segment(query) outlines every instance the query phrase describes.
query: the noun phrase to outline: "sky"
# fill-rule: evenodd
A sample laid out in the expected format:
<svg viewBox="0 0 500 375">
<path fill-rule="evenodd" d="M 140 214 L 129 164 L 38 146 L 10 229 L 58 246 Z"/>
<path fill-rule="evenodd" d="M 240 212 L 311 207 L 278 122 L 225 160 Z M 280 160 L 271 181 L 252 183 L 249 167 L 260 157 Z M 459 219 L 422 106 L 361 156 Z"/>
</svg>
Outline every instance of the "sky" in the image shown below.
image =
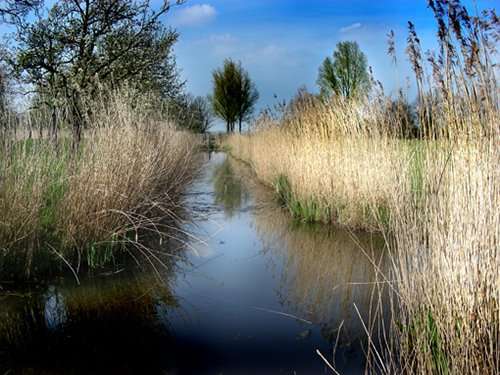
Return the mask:
<svg viewBox="0 0 500 375">
<path fill-rule="evenodd" d="M 435 25 L 432 13 L 425 0 L 217 0 L 187 0 L 183 5 L 173 8 L 163 22 L 176 28 L 181 36 L 175 50 L 178 64 L 187 83 L 187 89 L 194 95 L 208 95 L 211 90 L 211 72 L 221 65 L 225 58 L 240 60 L 255 82 L 260 94 L 259 108 L 271 106 L 279 100 L 286 100 L 292 97 L 300 86 L 305 86 L 311 91 L 317 91 L 316 81 L 319 67 L 324 58 L 332 54 L 337 42 L 346 40 L 358 42 L 375 74 L 375 78 L 382 82 L 387 93 L 396 92 L 398 88 L 410 86 L 410 96 L 413 91 L 411 70 L 404 52 L 407 33 L 407 23 L 410 19 L 416 26 L 424 49 L 434 48 Z M 394 29 L 398 54 L 398 62 L 396 70 L 391 64 L 391 58 L 387 56 L 387 33 Z M 500 0 L 468 0 L 463 2 L 474 15 L 475 9 L 496 8 Z"/>
<path fill-rule="evenodd" d="M 338 41 L 356 41 L 367 57 L 368 63 L 372 68 L 376 79 L 383 83 L 386 93 L 395 93 L 400 88 L 408 88 L 410 99 L 416 95 L 411 70 L 404 52 L 407 34 L 407 21 L 415 23 L 424 50 L 434 48 L 436 28 L 432 13 L 425 0 L 185 0 L 184 4 L 173 7 L 161 21 L 179 31 L 181 37 L 175 47 L 177 62 L 183 78 L 187 83 L 187 91 L 198 97 L 210 94 L 212 87 L 212 71 L 221 65 L 226 57 L 241 61 L 244 68 L 248 70 L 260 94 L 257 111 L 289 99 L 303 86 L 314 92 L 318 91 L 316 83 L 319 67 L 324 59 L 332 54 Z M 498 8 L 500 0 L 462 0 L 471 14 L 477 13 L 477 9 Z M 387 35 L 390 30 L 395 31 L 398 63 L 395 69 L 387 52 Z M 152 7 L 159 6 L 162 0 L 151 0 Z M 49 7 L 55 1 L 49 0 L 44 3 Z"/>
</svg>

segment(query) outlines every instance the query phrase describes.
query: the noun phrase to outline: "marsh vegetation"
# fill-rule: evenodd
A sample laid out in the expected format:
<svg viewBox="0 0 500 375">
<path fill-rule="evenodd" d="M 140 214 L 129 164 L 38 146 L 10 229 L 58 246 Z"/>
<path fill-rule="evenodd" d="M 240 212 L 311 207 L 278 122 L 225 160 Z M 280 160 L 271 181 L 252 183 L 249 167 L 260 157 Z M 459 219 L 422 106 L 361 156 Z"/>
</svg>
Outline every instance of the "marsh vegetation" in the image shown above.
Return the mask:
<svg viewBox="0 0 500 375">
<path fill-rule="evenodd" d="M 342 94 L 321 98 L 302 92 L 275 117 L 265 113 L 256 123 L 255 131 L 247 135 L 235 135 L 226 140 L 232 154 L 250 164 L 258 178 L 273 189 L 286 208 L 300 221 L 332 223 L 353 229 L 361 229 L 383 233 L 389 247 L 392 269 L 387 271 L 378 270 L 380 279 L 392 290 L 392 304 L 374 303 L 378 310 L 397 308 L 390 326 L 386 326 L 386 350 L 374 350 L 369 353 L 372 369 L 386 373 L 495 373 L 499 368 L 499 290 L 500 254 L 498 250 L 500 221 L 498 165 L 500 158 L 498 143 L 499 127 L 498 89 L 494 63 L 496 53 L 494 40 L 498 37 L 498 20 L 493 12 L 472 18 L 461 5 L 433 0 L 430 4 L 437 21 L 440 52 L 437 56 L 430 53 L 425 61 L 414 25 L 409 22 L 408 52 L 418 82 L 418 101 L 416 112 L 419 136 L 408 139 L 414 132 L 404 128 L 408 123 L 407 110 L 402 110 L 379 88 L 372 94 L 352 99 Z M 389 53 L 394 54 L 393 33 L 389 38 Z"/>
<path fill-rule="evenodd" d="M 205 169 L 188 191 L 186 206 L 198 218 L 184 229 L 202 241 L 186 238 L 154 247 L 155 253 L 164 253 L 160 279 L 145 265 L 138 265 L 127 256 L 115 257 L 114 264 L 81 275 L 81 284 L 77 286 L 71 272 L 53 274 L 20 288 L 18 284 L 2 284 L 0 311 L 0 370 L 21 374 L 39 373 L 46 374 L 163 373 L 272 372 L 286 371 L 321 372 L 326 369 L 314 350 L 320 348 L 326 355 L 336 345 L 336 363 L 343 372 L 354 373 L 362 371 L 365 361 L 363 350 L 367 341 L 362 324 L 355 311 L 354 304 L 366 320 L 371 310 L 372 282 L 377 279 L 371 263 L 362 253 L 368 251 L 378 257 L 383 266 L 384 242 L 380 236 L 360 233 L 356 240 L 346 231 L 320 226 L 299 227 L 270 197 L 270 192 L 255 181 L 247 167 L 219 153 L 206 160 Z"/>
<path fill-rule="evenodd" d="M 176 4 L 123 1 L 57 1 L 47 10 L 41 1 L 0 1 L 0 20 L 14 29 L 13 46 L 1 52 L 0 77 L 0 373 L 29 374 L 154 373 L 274 373 L 282 372 L 492 374 L 500 372 L 500 175 L 498 63 L 499 19 L 493 9 L 474 16 L 458 1 L 428 0 L 437 25 L 436 52 L 424 52 L 415 25 L 409 21 L 406 51 L 416 81 L 416 100 L 402 88 L 390 96 L 368 67 L 368 60 L 356 42 L 342 40 L 318 68 L 318 94 L 300 88 L 295 97 L 253 117 L 260 94 L 242 62 L 228 58 L 212 73 L 213 94 L 207 98 L 190 95 L 180 75 L 173 50 L 180 34 L 160 21 Z M 224 122 L 227 135 L 205 135 L 216 116 Z M 388 54 L 398 70 L 395 33 L 388 33 Z"/>
<path fill-rule="evenodd" d="M 80 267 L 94 267 L 110 261 L 114 250 L 130 252 L 133 256 L 150 259 L 155 268 L 159 266 L 150 250 L 140 242 L 156 233 L 159 241 L 163 236 L 173 235 L 180 219 L 180 205 L 183 191 L 194 177 L 199 166 L 197 152 L 197 139 L 189 133 L 177 130 L 173 125 L 165 124 L 161 125 L 132 104 L 123 93 L 115 93 L 109 100 L 90 120 L 95 126 L 84 131 L 85 136 L 76 152 L 71 148 L 71 139 L 62 135 L 56 139 L 5 137 L 2 146 L 0 205 L 3 215 L 0 227 L 0 235 L 4 256 L 13 255 L 17 262 L 25 265 L 24 275 L 30 277 L 33 257 L 58 258 L 77 273 Z M 94 108 L 103 104 L 93 103 Z"/>
</svg>

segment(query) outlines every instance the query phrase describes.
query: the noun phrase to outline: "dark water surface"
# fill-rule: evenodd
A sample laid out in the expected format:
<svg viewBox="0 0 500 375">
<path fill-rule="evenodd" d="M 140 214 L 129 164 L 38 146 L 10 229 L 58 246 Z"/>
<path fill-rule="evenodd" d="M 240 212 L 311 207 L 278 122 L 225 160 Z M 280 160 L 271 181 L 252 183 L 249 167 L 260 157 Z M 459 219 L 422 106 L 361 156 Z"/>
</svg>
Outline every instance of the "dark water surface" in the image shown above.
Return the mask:
<svg viewBox="0 0 500 375">
<path fill-rule="evenodd" d="M 203 174 L 188 193 L 188 205 L 196 211 L 194 223 L 182 228 L 197 238 L 185 242 L 184 250 L 173 249 L 165 268 L 160 269 L 161 282 L 152 270 L 117 269 L 115 274 L 97 274 L 84 280 L 78 288 L 73 279 L 59 279 L 44 287 L 20 291 L 0 292 L 0 374 L 313 374 L 330 373 L 316 352 L 320 350 L 331 362 L 333 349 L 337 341 L 336 366 L 341 374 L 362 374 L 365 365 L 363 347 L 366 335 L 358 312 L 367 322 L 372 302 L 373 281 L 377 281 L 372 260 L 383 266 L 381 238 L 294 223 L 268 196 L 268 192 L 249 178 L 247 168 L 229 159 L 222 153 L 215 153 L 207 163 Z"/>
</svg>

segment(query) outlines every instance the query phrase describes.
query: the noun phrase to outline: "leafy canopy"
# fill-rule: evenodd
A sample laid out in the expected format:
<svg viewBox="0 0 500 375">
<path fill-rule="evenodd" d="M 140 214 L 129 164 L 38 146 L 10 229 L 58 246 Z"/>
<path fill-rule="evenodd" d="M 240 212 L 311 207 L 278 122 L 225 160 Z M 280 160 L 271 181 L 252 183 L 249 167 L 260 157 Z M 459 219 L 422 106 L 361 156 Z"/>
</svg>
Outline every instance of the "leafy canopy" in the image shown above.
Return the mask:
<svg viewBox="0 0 500 375">
<path fill-rule="evenodd" d="M 259 95 L 257 90 L 247 71 L 242 67 L 241 63 L 237 63 L 230 59 L 225 59 L 222 69 L 216 69 L 213 73 L 213 92 L 211 99 L 213 110 L 215 114 L 226 122 L 228 132 L 233 131 L 235 123 L 239 121 L 239 129 L 241 133 L 241 123 L 248 120 L 253 112 Z"/>
<path fill-rule="evenodd" d="M 345 41 L 337 44 L 336 49 L 333 54 L 333 58 L 327 57 L 323 62 L 319 70 L 319 74 L 317 82 L 320 88 L 322 97 L 328 97 L 335 95 L 347 98 L 356 98 L 366 94 L 370 88 L 370 77 L 368 71 L 367 60 L 365 55 L 360 49 L 357 42 Z"/>
<path fill-rule="evenodd" d="M 166 0 L 156 11 L 151 9 L 148 1 L 115 0 L 73 1 L 58 0 L 52 7 L 46 16 L 19 29 L 17 34 L 18 44 L 16 64 L 18 74 L 28 82 L 34 84 L 38 91 L 63 93 L 70 98 L 75 92 L 92 94 L 98 84 L 108 84 L 114 88 L 124 82 L 144 91 L 153 90 L 166 97 L 178 94 L 182 86 L 176 67 L 172 48 L 178 37 L 177 32 L 162 25 L 159 18 L 170 9 L 170 3 Z"/>
</svg>

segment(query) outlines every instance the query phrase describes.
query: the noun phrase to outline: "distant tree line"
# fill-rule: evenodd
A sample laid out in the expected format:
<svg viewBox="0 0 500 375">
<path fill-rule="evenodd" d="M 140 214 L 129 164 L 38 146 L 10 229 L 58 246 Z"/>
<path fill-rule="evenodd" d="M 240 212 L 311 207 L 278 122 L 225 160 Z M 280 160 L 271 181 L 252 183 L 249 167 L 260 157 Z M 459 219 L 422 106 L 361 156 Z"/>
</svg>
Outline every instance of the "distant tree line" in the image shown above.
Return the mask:
<svg viewBox="0 0 500 375">
<path fill-rule="evenodd" d="M 178 32 L 162 23 L 161 18 L 176 4 L 180 4 L 184 0 L 164 1 L 152 8 L 149 0 L 56 0 L 49 9 L 43 9 L 43 0 L 0 0 L 0 22 L 9 23 L 15 27 L 15 42 L 11 48 L 0 47 L 0 114 L 8 110 L 8 88 L 11 80 L 15 80 L 30 90 L 32 108 L 42 107 L 52 114 L 49 125 L 53 133 L 57 133 L 56 113 L 63 105 L 67 109 L 66 114 L 71 120 L 74 142 L 78 143 L 92 108 L 85 104 L 85 98 L 95 97 L 102 87 L 115 89 L 126 86 L 140 93 L 154 92 L 161 100 L 165 115 L 194 132 L 206 132 L 212 123 L 212 113 L 226 122 L 226 132 L 242 131 L 243 123 L 248 122 L 254 113 L 259 94 L 255 84 L 240 62 L 227 58 L 212 74 L 213 90 L 209 98 L 195 97 L 187 94 L 177 66 L 173 48 L 179 37 Z M 325 101 L 335 98 L 357 100 L 369 95 L 373 84 L 366 57 L 355 41 L 343 41 L 338 43 L 332 56 L 325 58 L 319 69 L 317 83 L 320 90 L 318 99 Z M 388 112 L 404 113 L 404 126 L 407 134 L 415 134 L 416 122 L 413 107 L 401 96 L 386 108 Z"/>
</svg>

